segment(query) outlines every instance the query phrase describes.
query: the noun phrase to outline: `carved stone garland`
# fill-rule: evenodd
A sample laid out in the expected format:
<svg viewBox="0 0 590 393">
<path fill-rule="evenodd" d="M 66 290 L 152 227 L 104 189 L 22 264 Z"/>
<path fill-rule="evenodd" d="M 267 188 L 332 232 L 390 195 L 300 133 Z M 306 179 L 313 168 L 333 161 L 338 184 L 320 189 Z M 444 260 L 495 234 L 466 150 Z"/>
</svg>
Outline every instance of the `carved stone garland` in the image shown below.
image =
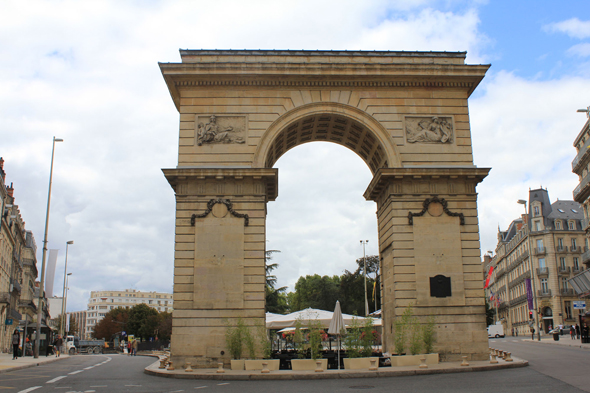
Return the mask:
<svg viewBox="0 0 590 393">
<path fill-rule="evenodd" d="M 191 217 L 191 226 L 194 226 L 196 218 L 203 218 L 207 216 L 212 210 L 215 204 L 224 204 L 232 215 L 236 217 L 245 219 L 244 226 L 249 226 L 249 218 L 248 214 L 242 214 L 235 211 L 231 202 L 229 199 L 217 198 L 219 199 L 211 199 L 207 204 L 207 208 L 205 212 L 201 214 L 193 214 Z"/>
<path fill-rule="evenodd" d="M 417 213 L 409 212 L 408 215 L 409 225 L 413 225 L 413 217 L 417 217 L 422 216 L 426 213 L 430 204 L 434 202 L 440 203 L 442 205 L 444 213 L 445 213 L 449 216 L 458 217 L 460 218 L 460 225 L 465 225 L 465 219 L 463 213 L 451 212 L 448 208 L 448 202 L 444 198 L 440 198 L 436 195 L 431 198 L 425 199 L 423 203 L 423 210 Z"/>
</svg>

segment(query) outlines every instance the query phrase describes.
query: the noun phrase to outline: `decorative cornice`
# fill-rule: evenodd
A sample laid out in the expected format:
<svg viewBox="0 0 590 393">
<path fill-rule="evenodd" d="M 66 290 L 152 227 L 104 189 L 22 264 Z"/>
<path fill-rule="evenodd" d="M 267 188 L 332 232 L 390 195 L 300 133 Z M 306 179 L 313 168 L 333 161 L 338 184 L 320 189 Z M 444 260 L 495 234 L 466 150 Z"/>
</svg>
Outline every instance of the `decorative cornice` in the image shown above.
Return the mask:
<svg viewBox="0 0 590 393">
<path fill-rule="evenodd" d="M 463 213 L 451 212 L 448 208 L 448 202 L 443 198 L 438 198 L 438 196 L 433 196 L 432 198 L 428 198 L 424 200 L 423 205 L 423 210 L 417 213 L 409 212 L 408 217 L 409 225 L 413 225 L 413 217 L 418 217 L 424 215 L 428 209 L 428 207 L 431 203 L 436 202 L 441 204 L 443 208 L 444 213 L 445 213 L 449 216 L 456 217 L 460 217 L 460 225 L 465 225 L 465 219 Z"/>
<path fill-rule="evenodd" d="M 450 81 L 446 82 L 436 81 L 352 81 L 324 80 L 320 81 L 314 80 L 250 80 L 235 78 L 237 79 L 213 80 L 178 80 L 174 81 L 174 86 L 179 88 L 197 86 L 273 86 L 296 87 L 401 87 L 406 88 L 411 87 L 470 88 L 475 84 L 472 82 L 458 82 Z"/>
<path fill-rule="evenodd" d="M 217 198 L 219 199 L 211 199 L 207 204 L 207 208 L 205 212 L 201 214 L 193 214 L 191 217 L 191 226 L 195 226 L 195 222 L 196 218 L 203 218 L 207 216 L 211 212 L 214 205 L 217 204 L 224 204 L 232 215 L 238 218 L 245 218 L 244 226 L 249 226 L 249 218 L 248 214 L 242 214 L 235 211 L 231 202 L 229 199 Z"/>
</svg>

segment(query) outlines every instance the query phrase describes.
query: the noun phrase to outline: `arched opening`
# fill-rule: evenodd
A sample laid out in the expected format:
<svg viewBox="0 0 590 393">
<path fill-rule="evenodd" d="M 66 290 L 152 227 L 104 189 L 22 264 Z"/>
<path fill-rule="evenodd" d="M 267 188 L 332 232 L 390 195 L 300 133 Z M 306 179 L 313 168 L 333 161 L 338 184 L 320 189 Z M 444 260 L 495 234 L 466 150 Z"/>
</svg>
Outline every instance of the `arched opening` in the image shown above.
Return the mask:
<svg viewBox="0 0 590 393">
<path fill-rule="evenodd" d="M 269 148 L 265 161 L 265 167 L 273 167 L 274 163 L 284 154 L 291 149 L 302 144 L 317 141 L 333 142 L 349 148 L 365 161 L 373 174 L 380 168 L 389 166 L 385 150 L 372 131 L 362 124 L 345 116 L 334 114 L 326 113 L 309 115 L 294 121 L 277 134 Z"/>
<path fill-rule="evenodd" d="M 318 142 L 296 147 L 280 158 L 275 164 L 279 171 L 279 197 L 267 205 L 268 212 L 266 236 L 268 249 L 279 249 L 281 253 L 275 255 L 273 262 L 279 262 L 279 267 L 274 273 L 278 279 L 278 287 L 289 286 L 288 291 L 293 291 L 295 283 L 301 276 L 317 274 L 324 276 L 342 275 L 345 269 L 353 272 L 357 267 L 355 261 L 363 256 L 363 249 L 359 240 L 369 240 L 366 250 L 367 255 L 378 255 L 376 208 L 375 202 L 365 200 L 362 195 L 372 178 L 371 171 L 356 154 L 336 144 Z"/>
<path fill-rule="evenodd" d="M 554 325 L 553 320 L 553 315 L 551 307 L 545 307 L 542 312 L 543 325 L 542 326 L 545 333 L 547 333 L 556 326 Z"/>
</svg>

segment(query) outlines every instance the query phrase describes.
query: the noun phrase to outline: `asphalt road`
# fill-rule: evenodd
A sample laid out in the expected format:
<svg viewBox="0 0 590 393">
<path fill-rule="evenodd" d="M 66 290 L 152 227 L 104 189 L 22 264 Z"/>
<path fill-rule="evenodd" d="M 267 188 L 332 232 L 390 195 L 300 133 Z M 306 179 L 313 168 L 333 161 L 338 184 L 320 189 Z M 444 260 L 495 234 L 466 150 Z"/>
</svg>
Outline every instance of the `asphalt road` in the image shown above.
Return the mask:
<svg viewBox="0 0 590 393">
<path fill-rule="evenodd" d="M 0 391 L 25 392 L 50 392 L 54 393 L 89 392 L 107 393 L 114 392 L 193 392 L 238 393 L 255 392 L 259 393 L 304 392 L 347 392 L 362 391 L 385 392 L 519 392 L 557 392 L 562 393 L 590 391 L 590 373 L 588 369 L 590 350 L 529 343 L 508 338 L 489 340 L 493 347 L 510 351 L 516 356 L 529 359 L 531 367 L 485 372 L 472 372 L 406 377 L 329 380 L 277 381 L 208 381 L 171 379 L 145 375 L 142 370 L 157 359 L 149 357 L 131 357 L 120 355 L 82 355 L 38 367 L 0 374 Z"/>
</svg>

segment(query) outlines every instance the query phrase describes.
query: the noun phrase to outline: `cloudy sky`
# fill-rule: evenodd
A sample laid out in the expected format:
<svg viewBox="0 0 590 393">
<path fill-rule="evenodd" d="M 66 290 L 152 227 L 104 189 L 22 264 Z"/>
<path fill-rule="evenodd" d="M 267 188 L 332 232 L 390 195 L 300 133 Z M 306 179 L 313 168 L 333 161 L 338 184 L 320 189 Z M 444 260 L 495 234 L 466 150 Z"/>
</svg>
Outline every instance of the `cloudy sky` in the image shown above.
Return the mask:
<svg viewBox="0 0 590 393">
<path fill-rule="evenodd" d="M 68 270 L 72 272 L 68 305 L 70 311 L 85 309 L 90 290 L 135 288 L 141 290 L 172 291 L 175 197 L 160 169 L 177 166 L 178 115 L 158 67 L 158 62 L 180 62 L 179 49 L 288 49 L 466 51 L 469 64 L 492 64 L 489 73 L 470 99 L 470 109 L 475 165 L 493 168 L 488 178 L 478 188 L 482 252 L 495 249 L 498 224 L 504 230 L 523 210 L 516 200 L 527 197 L 528 188 L 548 187 L 551 199 L 570 199 L 578 178 L 570 170 L 576 153 L 572 144 L 587 118 L 575 110 L 590 106 L 590 23 L 586 1 L 462 1 L 458 0 L 322 1 L 52 1 L 2 0 L 0 7 L 0 150 L 9 184 L 14 183 L 16 200 L 28 229 L 33 231 L 41 254 L 52 142 L 53 135 L 65 139 L 56 148 L 48 248 L 60 250 L 54 286 L 61 289 L 66 241 L 74 240 L 68 255 Z M 268 206 L 267 248 L 282 250 L 277 256 L 279 285 L 293 286 L 299 276 L 314 273 L 334 275 L 356 268 L 354 261 L 364 254 L 359 240 L 369 240 L 367 254 L 377 254 L 376 205 L 361 198 L 372 176 L 362 160 L 342 146 L 314 142 L 291 150 L 276 163 L 280 176 L 279 198 Z"/>
</svg>

